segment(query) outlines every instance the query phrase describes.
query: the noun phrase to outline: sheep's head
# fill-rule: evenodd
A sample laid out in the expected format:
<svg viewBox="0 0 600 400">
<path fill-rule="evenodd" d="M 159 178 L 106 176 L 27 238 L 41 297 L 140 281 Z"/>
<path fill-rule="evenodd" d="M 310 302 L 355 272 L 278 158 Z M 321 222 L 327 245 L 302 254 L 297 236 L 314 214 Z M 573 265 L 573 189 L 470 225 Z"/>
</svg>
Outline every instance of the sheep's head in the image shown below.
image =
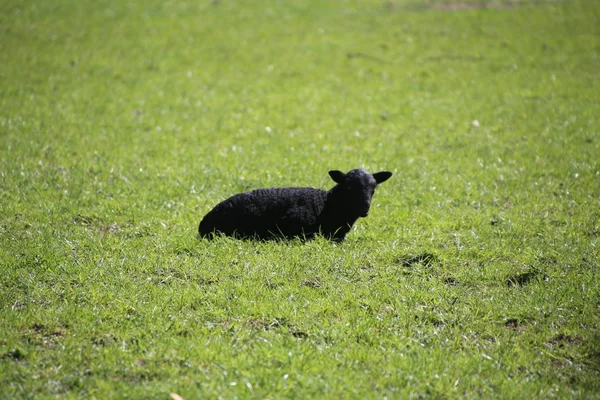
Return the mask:
<svg viewBox="0 0 600 400">
<path fill-rule="evenodd" d="M 392 172 L 383 171 L 372 174 L 361 168 L 352 170 L 346 173 L 336 170 L 328 171 L 331 178 L 338 184 L 334 189 L 337 195 L 343 198 L 344 208 L 359 217 L 365 217 L 368 215 L 373 194 L 377 185 L 386 181 L 392 176 Z"/>
</svg>

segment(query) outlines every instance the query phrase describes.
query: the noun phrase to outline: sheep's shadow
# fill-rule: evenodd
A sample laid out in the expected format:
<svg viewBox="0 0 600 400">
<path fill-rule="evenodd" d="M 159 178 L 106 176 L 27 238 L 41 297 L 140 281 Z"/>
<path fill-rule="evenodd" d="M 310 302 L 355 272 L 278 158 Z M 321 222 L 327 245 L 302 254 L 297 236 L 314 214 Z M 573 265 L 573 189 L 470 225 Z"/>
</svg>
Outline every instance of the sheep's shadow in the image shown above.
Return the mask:
<svg viewBox="0 0 600 400">
<path fill-rule="evenodd" d="M 321 233 L 306 234 L 300 235 L 288 236 L 281 233 L 271 233 L 267 236 L 251 235 L 244 235 L 236 233 L 231 234 L 227 234 L 219 232 L 210 232 L 212 233 L 204 234 L 198 233 L 196 238 L 200 241 L 204 240 L 211 241 L 225 238 L 249 242 L 274 243 L 287 243 L 297 241 L 295 242 L 305 243 L 313 241 L 318 237 L 322 237 L 324 239 L 333 243 L 343 243 L 346 239 L 343 237 L 338 237 L 325 235 Z"/>
</svg>

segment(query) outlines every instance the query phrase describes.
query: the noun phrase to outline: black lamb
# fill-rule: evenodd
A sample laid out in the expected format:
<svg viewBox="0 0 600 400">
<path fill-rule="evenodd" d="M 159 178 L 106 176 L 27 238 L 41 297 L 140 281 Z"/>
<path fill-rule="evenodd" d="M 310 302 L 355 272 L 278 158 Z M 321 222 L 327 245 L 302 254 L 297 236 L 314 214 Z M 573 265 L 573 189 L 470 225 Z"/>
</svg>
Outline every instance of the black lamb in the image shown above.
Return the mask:
<svg viewBox="0 0 600 400">
<path fill-rule="evenodd" d="M 312 239 L 317 233 L 333 241 L 342 241 L 357 219 L 368 215 L 372 197 L 377 185 L 387 180 L 392 176 L 391 172 L 384 171 L 372 174 L 363 169 L 354 169 L 347 173 L 336 170 L 329 171 L 329 175 L 337 184 L 329 191 L 313 188 L 274 188 L 260 189 L 235 195 L 218 204 L 200 221 L 199 232 L 201 237 L 211 238 L 215 233 L 240 238 L 275 239 L 289 239 L 297 237 L 304 239 Z"/>
</svg>

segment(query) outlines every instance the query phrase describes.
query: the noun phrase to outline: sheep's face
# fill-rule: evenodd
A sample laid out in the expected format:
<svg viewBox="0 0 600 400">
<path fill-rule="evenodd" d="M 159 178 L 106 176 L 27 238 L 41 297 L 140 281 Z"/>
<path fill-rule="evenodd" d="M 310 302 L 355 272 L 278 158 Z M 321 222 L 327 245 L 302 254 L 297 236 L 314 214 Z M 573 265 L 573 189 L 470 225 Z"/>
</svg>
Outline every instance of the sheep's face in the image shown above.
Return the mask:
<svg viewBox="0 0 600 400">
<path fill-rule="evenodd" d="M 365 217 L 368 215 L 373 194 L 377 185 L 387 180 L 392 176 L 391 172 L 384 171 L 372 174 L 363 169 L 354 169 L 346 174 L 340 171 L 335 170 L 329 172 L 332 179 L 338 184 L 336 191 L 343 197 L 346 210 L 351 212 L 359 217 Z"/>
</svg>

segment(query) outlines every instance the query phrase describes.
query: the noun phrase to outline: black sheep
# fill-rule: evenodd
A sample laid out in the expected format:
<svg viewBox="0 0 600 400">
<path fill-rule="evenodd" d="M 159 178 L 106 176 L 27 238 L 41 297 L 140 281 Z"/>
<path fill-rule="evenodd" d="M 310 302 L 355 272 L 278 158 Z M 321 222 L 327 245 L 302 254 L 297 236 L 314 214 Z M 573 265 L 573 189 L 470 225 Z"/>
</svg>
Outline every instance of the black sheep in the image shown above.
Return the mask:
<svg viewBox="0 0 600 400">
<path fill-rule="evenodd" d="M 235 195 L 221 202 L 202 219 L 199 226 L 200 236 L 210 238 L 216 233 L 241 238 L 274 239 L 274 238 L 287 239 L 297 237 L 309 239 L 320 233 L 326 238 L 336 241 L 342 241 L 357 219 L 368 215 L 372 197 L 377 185 L 387 180 L 392 176 L 391 172 L 384 171 L 372 174 L 363 169 L 354 169 L 346 174 L 337 170 L 329 171 L 329 175 L 337 184 L 329 191 L 313 188 L 276 188 L 260 189 Z"/>
</svg>

